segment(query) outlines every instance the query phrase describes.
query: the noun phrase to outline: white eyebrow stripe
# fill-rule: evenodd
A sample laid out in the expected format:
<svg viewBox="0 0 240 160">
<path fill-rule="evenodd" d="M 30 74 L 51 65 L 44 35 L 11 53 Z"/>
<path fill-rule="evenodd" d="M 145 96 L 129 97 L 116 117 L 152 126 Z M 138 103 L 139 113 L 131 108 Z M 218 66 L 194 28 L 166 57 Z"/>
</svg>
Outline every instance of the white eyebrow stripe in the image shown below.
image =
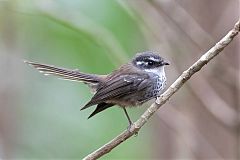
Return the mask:
<svg viewBox="0 0 240 160">
<path fill-rule="evenodd" d="M 147 58 L 153 61 L 158 62 L 160 61 L 160 60 L 153 57 L 152 57 Z"/>
</svg>

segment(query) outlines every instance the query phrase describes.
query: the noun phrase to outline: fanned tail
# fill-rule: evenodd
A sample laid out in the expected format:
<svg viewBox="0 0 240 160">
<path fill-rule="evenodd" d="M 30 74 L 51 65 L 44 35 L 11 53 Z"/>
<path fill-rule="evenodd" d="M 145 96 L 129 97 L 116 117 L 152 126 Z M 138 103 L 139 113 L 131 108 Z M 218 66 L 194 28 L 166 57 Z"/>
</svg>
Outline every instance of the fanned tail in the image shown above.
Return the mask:
<svg viewBox="0 0 240 160">
<path fill-rule="evenodd" d="M 93 74 L 90 74 L 82 73 L 77 70 L 71 70 L 63 68 L 56 67 L 52 65 L 49 65 L 32 62 L 27 61 L 23 61 L 26 63 L 35 68 L 41 72 L 45 75 L 52 75 L 57 76 L 64 79 L 68 80 L 84 82 L 90 84 L 98 84 L 100 81 L 101 83 L 101 77 Z"/>
</svg>

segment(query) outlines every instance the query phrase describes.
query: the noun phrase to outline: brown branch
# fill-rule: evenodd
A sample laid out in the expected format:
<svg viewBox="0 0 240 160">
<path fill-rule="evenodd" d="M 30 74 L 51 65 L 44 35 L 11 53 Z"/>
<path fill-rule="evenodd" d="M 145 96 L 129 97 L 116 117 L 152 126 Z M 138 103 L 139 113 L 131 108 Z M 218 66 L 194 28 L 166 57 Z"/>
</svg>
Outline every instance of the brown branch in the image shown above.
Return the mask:
<svg viewBox="0 0 240 160">
<path fill-rule="evenodd" d="M 201 56 L 199 60 L 197 60 L 194 64 L 181 74 L 179 78 L 159 97 L 157 99 L 154 104 L 151 105 L 131 127 L 130 130 L 126 130 L 112 140 L 93 152 L 85 157 L 84 159 L 86 160 L 90 160 L 99 158 L 106 154 L 123 142 L 139 131 L 140 129 L 155 112 L 164 104 L 169 100 L 169 98 L 183 86 L 183 84 L 189 80 L 193 74 L 197 73 L 200 69 L 216 56 L 229 44 L 238 33 L 240 30 L 240 22 L 238 21 L 235 25 L 233 29 L 224 37 L 217 43 L 211 49 Z"/>
</svg>

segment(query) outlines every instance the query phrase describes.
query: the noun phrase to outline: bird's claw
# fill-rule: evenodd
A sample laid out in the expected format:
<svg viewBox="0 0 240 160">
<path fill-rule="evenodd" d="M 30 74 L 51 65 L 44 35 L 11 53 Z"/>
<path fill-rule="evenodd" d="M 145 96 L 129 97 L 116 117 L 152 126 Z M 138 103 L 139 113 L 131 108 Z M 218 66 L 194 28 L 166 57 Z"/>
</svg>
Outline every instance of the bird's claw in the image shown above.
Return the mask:
<svg viewBox="0 0 240 160">
<path fill-rule="evenodd" d="M 131 128 L 134 124 L 131 122 L 130 122 L 128 127 L 127 128 L 128 131 L 131 132 Z M 138 136 L 138 132 L 135 132 L 134 135 L 135 137 Z"/>
<path fill-rule="evenodd" d="M 131 127 L 135 124 L 131 123 L 133 122 L 129 123 L 129 126 L 127 128 L 128 131 L 130 132 Z"/>
</svg>

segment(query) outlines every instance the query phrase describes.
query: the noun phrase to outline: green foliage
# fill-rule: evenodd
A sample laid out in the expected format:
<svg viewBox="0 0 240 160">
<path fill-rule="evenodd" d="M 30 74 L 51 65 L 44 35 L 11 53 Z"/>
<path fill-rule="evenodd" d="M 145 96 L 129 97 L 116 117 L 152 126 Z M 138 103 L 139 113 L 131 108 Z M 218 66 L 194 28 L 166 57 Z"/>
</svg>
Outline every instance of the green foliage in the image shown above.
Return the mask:
<svg viewBox="0 0 240 160">
<path fill-rule="evenodd" d="M 82 72 L 87 72 L 103 74 L 108 73 L 121 64 L 125 62 L 137 52 L 145 48 L 144 38 L 139 28 L 139 24 L 115 1 L 110 0 L 74 1 L 40 1 L 37 3 L 25 0 L 19 0 L 14 9 L 17 22 L 17 40 L 19 45 L 24 51 L 26 59 L 43 63 L 51 64 L 68 68 L 79 68 Z M 122 110 L 117 107 L 114 107 L 88 120 L 87 117 L 94 108 L 80 112 L 79 110 L 91 97 L 89 90 L 85 85 L 74 82 L 61 81 L 53 77 L 46 77 L 40 74 L 26 66 L 26 72 L 24 100 L 20 112 L 22 119 L 20 127 L 19 125 L 20 132 L 18 136 L 19 141 L 16 146 L 15 158 L 81 158 L 110 140 L 127 127 L 128 123 Z M 149 157 L 150 152 L 149 139 L 149 133 L 144 129 L 138 137 L 126 142 L 110 154 L 105 158 L 126 158 Z M 131 117 L 135 118 L 140 115 L 141 109 L 130 110 Z"/>
</svg>

